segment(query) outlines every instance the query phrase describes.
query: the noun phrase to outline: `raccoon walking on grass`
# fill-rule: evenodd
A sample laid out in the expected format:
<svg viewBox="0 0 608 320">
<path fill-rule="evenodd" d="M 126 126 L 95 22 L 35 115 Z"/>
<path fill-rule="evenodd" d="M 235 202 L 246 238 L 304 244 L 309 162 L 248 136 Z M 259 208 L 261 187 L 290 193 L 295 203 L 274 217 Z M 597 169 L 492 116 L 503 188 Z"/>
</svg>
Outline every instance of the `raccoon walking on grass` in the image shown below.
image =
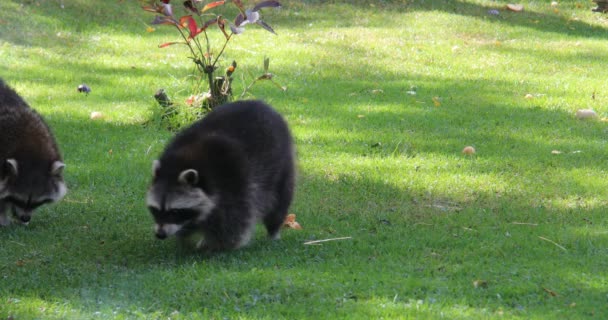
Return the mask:
<svg viewBox="0 0 608 320">
<path fill-rule="evenodd" d="M 51 131 L 39 114 L 28 106 L 26 102 L 0 79 L 0 226 L 10 225 L 12 215 L 19 222 L 25 224 L 29 223 L 34 210 L 41 205 L 58 201 L 64 196 L 67 190 L 62 175 L 65 166 Z"/>
<path fill-rule="evenodd" d="M 155 221 L 156 235 L 160 240 L 173 235 L 182 238 L 194 233 L 202 233 L 205 250 L 226 250 L 240 248 L 248 243 L 258 220 L 263 222 L 270 238 L 277 239 L 292 200 L 294 189 L 294 151 L 288 126 L 282 117 L 268 105 L 259 101 L 240 101 L 219 106 L 203 118 L 181 132 L 169 143 L 161 157 L 153 163 L 153 180 L 147 195 L 147 205 Z"/>
</svg>

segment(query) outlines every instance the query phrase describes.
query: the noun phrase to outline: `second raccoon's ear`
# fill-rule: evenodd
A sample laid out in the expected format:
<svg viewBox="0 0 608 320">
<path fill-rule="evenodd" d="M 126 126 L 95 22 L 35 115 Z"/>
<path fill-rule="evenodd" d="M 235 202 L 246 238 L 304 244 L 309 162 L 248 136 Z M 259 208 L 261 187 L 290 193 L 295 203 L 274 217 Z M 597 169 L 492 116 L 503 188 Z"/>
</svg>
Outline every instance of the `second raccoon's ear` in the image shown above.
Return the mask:
<svg viewBox="0 0 608 320">
<path fill-rule="evenodd" d="M 7 159 L 3 165 L 3 170 L 5 175 L 16 177 L 18 174 L 18 165 L 16 160 L 11 158 L 12 159 Z"/>
<path fill-rule="evenodd" d="M 181 172 L 178 178 L 178 181 L 183 184 L 191 185 L 196 185 L 198 182 L 198 172 L 194 169 L 188 169 Z"/>
<path fill-rule="evenodd" d="M 65 165 L 63 162 L 59 161 L 55 161 L 52 166 L 51 171 L 51 175 L 56 176 L 61 176 L 65 167 Z"/>
<path fill-rule="evenodd" d="M 157 173 L 161 166 L 161 164 L 159 160 L 154 160 L 152 166 L 152 170 L 154 178 L 155 177 L 157 176 Z"/>
</svg>

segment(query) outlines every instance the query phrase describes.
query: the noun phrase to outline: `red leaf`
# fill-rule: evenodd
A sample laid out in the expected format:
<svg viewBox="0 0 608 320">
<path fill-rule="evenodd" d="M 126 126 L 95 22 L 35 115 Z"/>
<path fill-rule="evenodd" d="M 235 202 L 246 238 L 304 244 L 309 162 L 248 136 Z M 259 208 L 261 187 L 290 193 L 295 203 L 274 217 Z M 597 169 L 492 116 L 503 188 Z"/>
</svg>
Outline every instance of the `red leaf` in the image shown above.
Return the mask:
<svg viewBox="0 0 608 320">
<path fill-rule="evenodd" d="M 213 18 L 215 19 L 208 20 L 201 28 L 201 32 L 205 30 L 210 26 L 216 23 L 218 23 L 218 18 Z"/>
<path fill-rule="evenodd" d="M 281 5 L 278 1 L 272 0 L 268 0 L 270 1 L 265 1 L 261 2 L 254 6 L 255 7 L 251 10 L 254 11 L 258 11 L 263 8 L 268 7 L 272 7 L 276 8 L 281 7 Z"/>
<path fill-rule="evenodd" d="M 225 26 L 226 20 L 218 18 L 218 21 L 217 21 L 219 29 L 221 30 L 224 35 L 225 35 L 226 39 L 229 39 L 230 37 L 225 30 Z"/>
<path fill-rule="evenodd" d="M 142 9 L 145 11 L 158 13 L 162 13 L 162 7 L 152 6 L 142 6 Z"/>
<path fill-rule="evenodd" d="M 234 22 L 236 27 L 240 27 L 244 22 L 246 20 L 244 14 L 242 13 L 238 15 L 237 16 Z"/>
<path fill-rule="evenodd" d="M 208 10 L 225 4 L 225 0 L 221 0 L 223 1 L 218 1 L 212 2 L 204 6 L 201 10 L 201 12 L 204 12 Z"/>
<path fill-rule="evenodd" d="M 159 48 L 164 48 L 172 45 L 175 44 L 182 43 L 180 42 L 166 42 L 168 43 L 164 43 L 160 45 L 159 44 Z"/>
<path fill-rule="evenodd" d="M 218 22 L 218 18 L 216 18 L 208 21 L 202 26 L 200 28 L 196 29 L 194 33 L 191 33 L 188 39 L 188 41 L 192 39 L 204 31 L 210 26 Z"/>
<path fill-rule="evenodd" d="M 197 32 L 198 28 L 196 22 L 193 17 L 191 15 L 187 16 L 184 16 L 180 18 L 180 25 L 183 27 L 187 27 L 189 30 L 190 34 L 190 38 L 192 38 L 196 36 L 201 31 Z"/>
<path fill-rule="evenodd" d="M 276 35 L 276 33 L 271 26 L 267 24 L 263 21 L 261 20 L 257 20 L 256 23 L 257 24 L 261 26 L 266 30 Z"/>
<path fill-rule="evenodd" d="M 154 21 L 151 22 L 151 24 L 156 25 L 164 24 L 169 25 L 175 25 L 176 23 L 172 18 L 168 17 L 156 16 Z"/>
<path fill-rule="evenodd" d="M 245 10 L 243 4 L 241 0 L 232 0 L 232 4 L 233 2 L 241 12 L 244 12 Z"/>
<path fill-rule="evenodd" d="M 197 13 L 198 12 L 196 8 L 193 4 L 191 0 L 188 0 L 183 3 L 184 7 L 193 12 L 193 13 Z"/>
</svg>

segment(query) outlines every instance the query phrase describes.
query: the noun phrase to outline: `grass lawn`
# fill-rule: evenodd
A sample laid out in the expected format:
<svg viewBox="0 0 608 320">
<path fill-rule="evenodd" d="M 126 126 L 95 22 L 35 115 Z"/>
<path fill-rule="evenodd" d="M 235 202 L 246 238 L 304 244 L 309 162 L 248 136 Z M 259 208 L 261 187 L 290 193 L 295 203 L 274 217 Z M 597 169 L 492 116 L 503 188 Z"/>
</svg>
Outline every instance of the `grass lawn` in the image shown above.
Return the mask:
<svg viewBox="0 0 608 320">
<path fill-rule="evenodd" d="M 592 1 L 522 1 L 524 12 L 506 11 L 507 1 L 473 0 L 301 1 L 283 0 L 282 10 L 265 9 L 264 18 L 278 33 L 277 37 L 252 25 L 227 46 L 223 67 L 234 59 L 239 62 L 234 89 L 238 95 L 260 71 L 265 55 L 271 58 L 270 72 L 289 90 L 282 92 L 269 82 L 255 85 L 247 97 L 266 100 L 284 114 L 294 133 L 299 158 L 297 192 L 291 209 L 304 230 L 283 230 L 281 242 L 270 242 L 260 227 L 251 245 L 239 251 L 210 255 L 176 249 L 175 240 L 156 241 L 144 200 L 153 162 L 173 133 L 148 123 L 154 116 L 154 91 L 164 87 L 175 102 L 183 103 L 190 94 L 192 65 L 184 45 L 158 49 L 158 44 L 179 39 L 173 28 L 164 25 L 146 32 L 153 15 L 142 11 L 135 0 L 1 0 L 0 5 L 0 76 L 43 114 L 54 131 L 65 158 L 68 195 L 61 203 L 41 208 L 28 227 L 16 225 L 0 229 L 0 319 L 491 319 L 608 319 L 608 155 L 607 150 L 608 118 L 608 15 L 591 12 Z M 594 109 L 598 118 L 579 121 L 574 115 L 578 109 Z M 341 237 L 352 238 L 304 246 L 306 241 Z M 90 95 L 79 94 L 75 88 L 83 82 L 93 89 Z M 476 148 L 474 156 L 461 154 L 467 144 Z M 93 110 L 105 115 L 100 121 L 88 119 Z"/>
</svg>

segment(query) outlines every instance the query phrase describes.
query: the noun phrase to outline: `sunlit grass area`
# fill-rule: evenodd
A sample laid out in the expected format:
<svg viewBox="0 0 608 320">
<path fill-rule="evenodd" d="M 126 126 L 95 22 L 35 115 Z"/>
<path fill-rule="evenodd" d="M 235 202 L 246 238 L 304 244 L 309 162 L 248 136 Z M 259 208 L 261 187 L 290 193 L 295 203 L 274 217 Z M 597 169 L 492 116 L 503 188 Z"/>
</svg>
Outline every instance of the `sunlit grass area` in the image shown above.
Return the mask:
<svg viewBox="0 0 608 320">
<path fill-rule="evenodd" d="M 208 255 L 178 248 L 174 240 L 156 241 L 144 200 L 152 163 L 174 133 L 155 124 L 155 91 L 163 87 L 175 103 L 183 105 L 196 85 L 193 64 L 184 45 L 159 49 L 157 45 L 180 38 L 170 26 L 151 26 L 153 14 L 143 12 L 136 1 L 9 0 L 0 2 L 0 76 L 42 114 L 53 129 L 65 159 L 69 193 L 61 203 L 40 209 L 28 227 L 15 225 L 0 229 L 0 318 L 25 319 L 381 319 L 557 319 L 606 318 L 608 314 L 608 224 L 605 213 L 608 196 L 607 169 L 608 98 L 605 88 L 608 53 L 608 15 L 592 12 L 592 1 L 522 1 L 523 12 L 507 11 L 505 1 L 284 1 L 281 10 L 263 10 L 264 19 L 278 32 L 276 36 L 252 25 L 228 44 L 221 67 L 238 60 L 233 90 L 237 98 L 262 69 L 267 56 L 275 81 L 288 88 L 285 93 L 269 82 L 259 82 L 244 97 L 267 100 L 284 115 L 293 130 L 298 156 L 297 193 L 291 209 L 304 230 L 285 229 L 279 242 L 267 241 L 261 227 L 250 246 L 234 252 Z M 581 121 L 574 116 L 579 109 L 594 109 L 598 117 Z M 84 82 L 93 89 L 88 96 L 75 90 Z M 222 34 L 209 31 L 212 43 L 221 43 Z M 308 240 L 345 239 L 305 245 Z M 103 119 L 90 120 L 93 111 L 102 112 Z M 475 154 L 462 153 L 464 146 L 474 146 Z"/>
</svg>

